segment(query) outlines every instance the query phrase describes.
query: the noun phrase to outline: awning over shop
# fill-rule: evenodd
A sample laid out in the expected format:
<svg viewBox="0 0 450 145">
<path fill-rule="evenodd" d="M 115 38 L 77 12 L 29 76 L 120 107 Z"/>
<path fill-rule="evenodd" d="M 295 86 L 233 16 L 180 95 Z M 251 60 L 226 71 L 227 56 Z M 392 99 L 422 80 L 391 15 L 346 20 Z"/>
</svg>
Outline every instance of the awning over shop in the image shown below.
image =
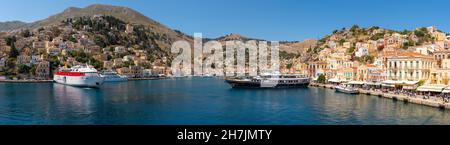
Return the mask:
<svg viewBox="0 0 450 145">
<path fill-rule="evenodd" d="M 348 84 L 355 85 L 361 85 L 365 84 L 365 82 L 359 81 L 352 81 L 348 82 Z"/>
<path fill-rule="evenodd" d="M 395 87 L 395 85 L 393 84 L 382 84 L 382 87 Z"/>
<path fill-rule="evenodd" d="M 447 93 L 445 94 L 450 93 L 450 89 L 445 89 L 441 92 L 443 93 Z"/>
<path fill-rule="evenodd" d="M 404 81 L 401 83 L 408 85 L 414 85 L 418 83 L 420 81 Z"/>
<path fill-rule="evenodd" d="M 450 86 L 448 87 L 447 87 L 441 92 L 444 93 L 450 93 Z"/>
<path fill-rule="evenodd" d="M 386 80 L 382 82 L 382 87 L 395 87 L 396 81 L 390 80 Z"/>
<path fill-rule="evenodd" d="M 397 81 L 391 80 L 387 80 L 382 82 L 383 84 L 396 85 L 414 85 L 418 83 L 418 81 Z"/>
<path fill-rule="evenodd" d="M 386 80 L 381 83 L 383 84 L 392 84 L 392 85 L 396 83 L 397 81 L 390 80 Z"/>
<path fill-rule="evenodd" d="M 417 87 L 414 85 L 406 85 L 401 87 L 403 88 L 401 89 L 408 90 L 416 90 Z"/>
<path fill-rule="evenodd" d="M 417 88 L 417 91 L 424 92 L 443 92 L 444 88 L 448 87 L 445 85 L 423 85 L 425 86 L 421 86 Z"/>
<path fill-rule="evenodd" d="M 383 84 L 376 82 L 367 82 L 364 84 L 369 85 L 376 86 L 380 86 Z"/>
<path fill-rule="evenodd" d="M 329 78 L 328 82 L 337 83 L 341 82 L 338 80 L 340 79 L 334 78 L 330 79 Z"/>
</svg>

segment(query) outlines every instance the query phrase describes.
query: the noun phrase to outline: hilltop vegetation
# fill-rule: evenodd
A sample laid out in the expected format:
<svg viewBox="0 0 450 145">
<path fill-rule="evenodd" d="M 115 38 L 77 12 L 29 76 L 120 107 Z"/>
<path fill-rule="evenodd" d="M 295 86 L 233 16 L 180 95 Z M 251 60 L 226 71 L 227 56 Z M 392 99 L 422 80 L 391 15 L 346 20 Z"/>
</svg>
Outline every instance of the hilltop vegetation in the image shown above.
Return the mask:
<svg viewBox="0 0 450 145">
<path fill-rule="evenodd" d="M 354 55 L 354 54 L 358 48 L 356 48 L 356 44 L 360 43 L 361 44 L 377 43 L 377 48 L 375 52 L 381 51 L 388 46 L 386 44 L 382 44 L 379 42 L 389 39 L 393 39 L 393 43 L 400 43 L 398 47 L 405 50 L 412 46 L 417 46 L 427 44 L 432 44 L 435 42 L 435 38 L 430 34 L 426 27 L 421 27 L 414 30 L 406 30 L 400 31 L 385 29 L 375 26 L 367 28 L 362 28 L 357 25 L 355 25 L 350 28 L 343 28 L 340 30 L 335 30 L 330 34 L 325 36 L 321 39 L 317 41 L 317 45 L 308 49 L 307 52 L 311 56 L 309 61 L 317 61 L 319 53 L 323 50 L 329 48 L 342 48 L 344 45 L 344 43 L 349 43 L 349 46 L 345 48 L 345 52 Z M 370 61 L 372 60 L 375 54 L 369 54 L 371 55 L 363 58 L 355 58 L 355 60 L 359 60 L 363 62 Z"/>
</svg>

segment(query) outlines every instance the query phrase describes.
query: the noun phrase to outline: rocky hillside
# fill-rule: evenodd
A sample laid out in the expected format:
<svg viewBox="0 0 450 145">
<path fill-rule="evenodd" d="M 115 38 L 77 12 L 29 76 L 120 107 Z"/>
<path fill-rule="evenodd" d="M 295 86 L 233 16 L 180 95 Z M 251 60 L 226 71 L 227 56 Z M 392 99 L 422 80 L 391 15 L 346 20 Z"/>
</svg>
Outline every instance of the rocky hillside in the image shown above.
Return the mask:
<svg viewBox="0 0 450 145">
<path fill-rule="evenodd" d="M 49 17 L 46 19 L 38 21 L 32 23 L 14 22 L 8 22 L 0 23 L 0 31 L 7 31 L 20 28 L 24 28 L 33 29 L 45 26 L 56 25 L 69 18 L 84 17 L 91 17 L 96 15 L 100 15 L 111 16 L 119 19 L 127 23 L 133 24 L 142 25 L 147 28 L 149 28 L 152 32 L 160 35 L 164 35 L 170 42 L 178 40 L 184 40 L 193 41 L 190 37 L 179 31 L 173 30 L 155 21 L 132 9 L 125 7 L 95 4 L 84 8 L 80 8 L 72 7 L 68 8 L 62 12 Z M 168 45 L 164 47 L 169 47 Z"/>
<path fill-rule="evenodd" d="M 114 6 L 106 5 L 101 5 L 97 4 L 95 5 L 91 5 L 87 7 L 83 8 L 79 8 L 73 7 L 68 8 L 61 13 L 49 17 L 49 18 L 36 22 L 33 27 L 45 26 L 53 24 L 57 24 L 62 21 L 68 18 L 88 16 L 99 15 L 105 15 L 112 16 L 121 20 L 128 23 L 134 24 L 138 24 L 143 25 L 149 28 L 154 32 L 168 35 L 168 37 L 175 39 L 179 38 L 183 38 L 183 35 L 180 35 L 180 33 L 176 32 L 169 28 L 155 21 L 132 9 L 125 7 Z"/>
<path fill-rule="evenodd" d="M 316 45 L 318 41 L 314 39 L 307 39 L 303 41 L 293 42 L 282 42 L 280 46 L 281 48 L 279 49 L 288 53 L 291 53 L 300 54 L 304 53 L 311 47 L 317 46 Z"/>
<path fill-rule="evenodd" d="M 309 48 L 314 47 L 316 46 L 317 42 L 317 40 L 313 39 L 307 39 L 303 41 L 284 41 L 279 43 L 280 45 L 279 50 L 280 48 L 281 53 L 280 53 L 282 58 L 288 58 L 304 56 L 301 54 L 305 54 Z M 216 40 L 223 43 L 226 41 L 238 40 L 243 42 L 251 40 L 262 41 L 269 41 L 267 40 L 259 39 L 246 37 L 239 34 L 233 33 L 226 35 L 212 40 Z"/>
</svg>

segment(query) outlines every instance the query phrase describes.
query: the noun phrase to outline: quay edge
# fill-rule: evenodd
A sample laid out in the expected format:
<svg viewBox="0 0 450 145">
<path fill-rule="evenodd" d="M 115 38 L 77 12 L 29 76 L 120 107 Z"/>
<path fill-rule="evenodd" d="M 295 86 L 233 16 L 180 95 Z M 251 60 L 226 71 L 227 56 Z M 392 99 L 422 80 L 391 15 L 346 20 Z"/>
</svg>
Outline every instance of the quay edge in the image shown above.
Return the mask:
<svg viewBox="0 0 450 145">
<path fill-rule="evenodd" d="M 368 94 L 374 96 L 379 96 L 385 98 L 394 99 L 398 101 L 402 101 L 410 103 L 432 107 L 444 109 L 450 109 L 450 103 L 436 102 L 436 101 L 419 98 L 404 96 L 406 95 L 393 94 L 380 92 L 376 91 L 359 89 L 359 94 Z M 322 88 L 335 89 L 331 86 L 330 88 L 330 85 L 326 84 L 311 83 L 310 86 L 311 87 L 317 87 Z"/>
</svg>

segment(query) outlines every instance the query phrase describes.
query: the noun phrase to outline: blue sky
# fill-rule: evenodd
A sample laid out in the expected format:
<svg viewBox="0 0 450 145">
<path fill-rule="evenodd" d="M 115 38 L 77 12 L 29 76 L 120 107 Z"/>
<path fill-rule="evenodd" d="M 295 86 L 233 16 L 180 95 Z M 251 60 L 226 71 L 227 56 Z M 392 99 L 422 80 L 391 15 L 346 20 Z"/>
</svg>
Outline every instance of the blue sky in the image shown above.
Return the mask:
<svg viewBox="0 0 450 145">
<path fill-rule="evenodd" d="M 411 29 L 422 26 L 435 26 L 446 32 L 450 32 L 450 15 L 448 10 L 450 2 L 443 0 L 425 0 L 421 1 L 411 0 L 378 0 L 374 1 L 354 0 L 252 0 L 130 0 L 100 0 L 96 1 L 80 0 L 42 0 L 38 1 L 32 0 L 13 0 L 0 4 L 0 21 L 19 20 L 29 22 L 44 19 L 53 14 L 61 12 L 66 8 L 71 6 L 78 7 L 83 7 L 93 4 L 106 4 L 130 7 L 157 21 L 171 28 L 180 30 L 191 35 L 195 32 L 202 32 L 204 37 L 217 37 L 231 33 L 238 33 L 250 37 L 271 40 L 301 40 L 309 38 L 320 38 L 336 29 L 347 27 L 357 24 L 364 27 L 375 26 L 398 30 Z"/>
</svg>

